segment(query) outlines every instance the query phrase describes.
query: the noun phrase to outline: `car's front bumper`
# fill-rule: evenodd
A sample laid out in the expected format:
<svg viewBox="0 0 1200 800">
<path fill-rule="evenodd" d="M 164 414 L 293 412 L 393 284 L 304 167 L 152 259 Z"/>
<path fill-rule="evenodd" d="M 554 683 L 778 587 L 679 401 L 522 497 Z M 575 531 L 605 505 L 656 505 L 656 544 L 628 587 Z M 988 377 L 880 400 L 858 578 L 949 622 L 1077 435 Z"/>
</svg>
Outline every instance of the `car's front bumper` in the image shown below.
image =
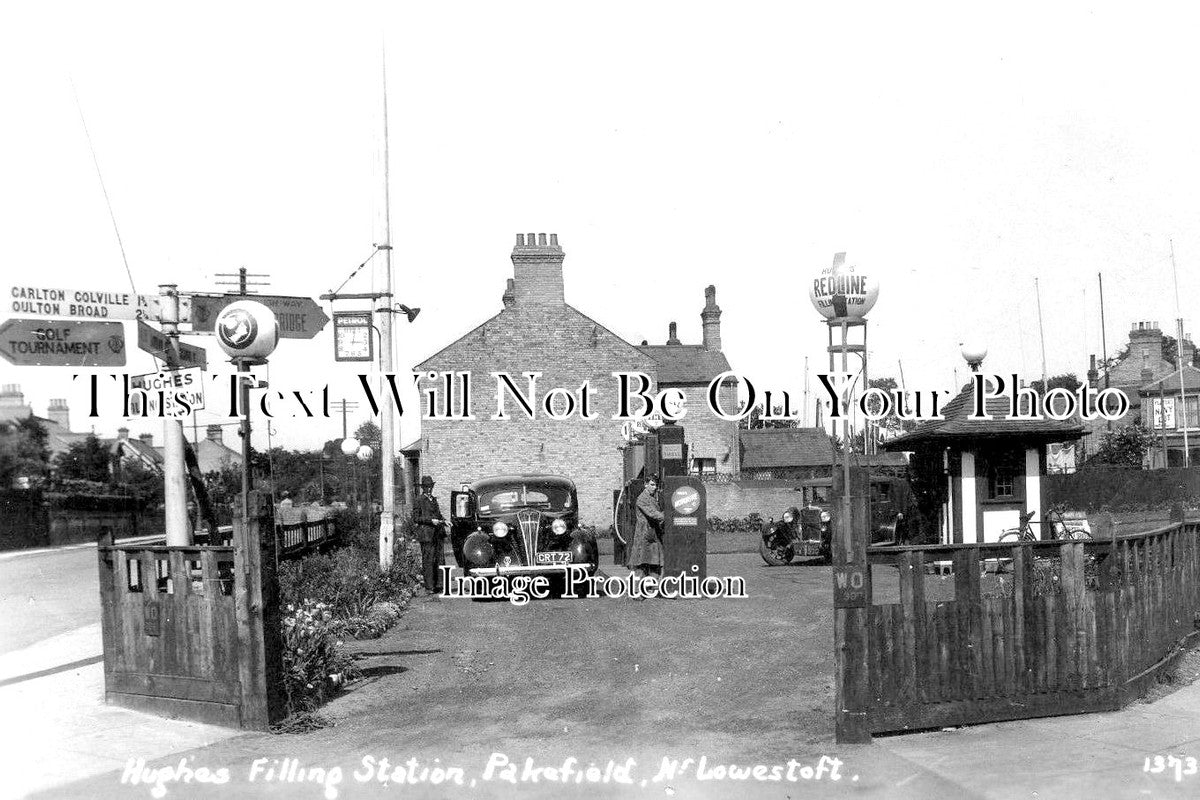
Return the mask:
<svg viewBox="0 0 1200 800">
<path fill-rule="evenodd" d="M 589 575 L 595 573 L 598 567 L 596 563 L 585 563 L 530 565 L 486 566 L 467 566 L 463 571 L 470 576 L 480 576 L 484 577 L 493 576 L 529 575 L 566 575 L 570 568 L 584 568 Z"/>
</svg>

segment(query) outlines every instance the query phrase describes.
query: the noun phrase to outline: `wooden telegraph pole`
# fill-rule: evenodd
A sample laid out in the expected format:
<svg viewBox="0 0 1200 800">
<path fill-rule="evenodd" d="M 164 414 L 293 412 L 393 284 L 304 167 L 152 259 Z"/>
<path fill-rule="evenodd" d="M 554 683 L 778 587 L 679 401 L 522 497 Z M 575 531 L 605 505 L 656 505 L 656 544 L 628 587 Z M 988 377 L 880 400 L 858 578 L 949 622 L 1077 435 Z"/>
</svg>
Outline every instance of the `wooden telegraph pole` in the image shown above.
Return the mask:
<svg viewBox="0 0 1200 800">
<path fill-rule="evenodd" d="M 866 554 L 869 526 L 867 507 L 869 484 L 863 471 L 852 468 L 850 412 L 854 391 L 849 387 L 841 404 L 843 447 L 840 469 L 834 464 L 833 474 L 836 502 L 835 529 L 832 533 L 832 575 L 834 595 L 835 679 L 835 736 L 838 743 L 867 743 L 871 742 L 867 626 L 871 600 L 870 572 Z M 813 281 L 809 297 L 819 312 L 826 317 L 830 371 L 836 371 L 835 355 L 841 353 L 841 373 L 849 373 L 849 353 L 859 354 L 863 361 L 862 377 L 865 391 L 867 377 L 866 314 L 874 303 L 878 290 L 873 280 L 853 267 L 844 267 L 845 252 L 834 255 L 833 265 Z M 850 342 L 850 330 L 862 328 L 862 343 Z M 841 335 L 835 342 L 835 330 Z"/>
</svg>

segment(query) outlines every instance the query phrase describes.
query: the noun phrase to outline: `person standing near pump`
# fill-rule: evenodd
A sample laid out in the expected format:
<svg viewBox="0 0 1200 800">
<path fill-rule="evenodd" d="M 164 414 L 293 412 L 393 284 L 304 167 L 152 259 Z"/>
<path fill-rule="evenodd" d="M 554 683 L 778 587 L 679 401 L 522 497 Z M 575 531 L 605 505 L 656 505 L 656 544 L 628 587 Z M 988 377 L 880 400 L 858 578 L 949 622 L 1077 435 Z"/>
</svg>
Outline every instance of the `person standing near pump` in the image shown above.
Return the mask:
<svg viewBox="0 0 1200 800">
<path fill-rule="evenodd" d="M 440 554 L 444 521 L 437 500 L 432 494 L 434 480 L 426 474 L 420 482 L 422 493 L 414 504 L 412 519 L 415 530 L 415 537 L 420 544 L 422 555 L 422 570 L 425 589 L 433 595 L 439 591 L 439 574 L 438 566 L 441 561 Z"/>
<path fill-rule="evenodd" d="M 660 481 L 656 475 L 647 476 L 644 488 L 636 502 L 636 524 L 630 547 L 628 562 L 636 577 L 643 578 L 650 574 L 660 575 L 663 563 L 662 526 L 665 517 L 659 506 L 658 490 Z"/>
</svg>

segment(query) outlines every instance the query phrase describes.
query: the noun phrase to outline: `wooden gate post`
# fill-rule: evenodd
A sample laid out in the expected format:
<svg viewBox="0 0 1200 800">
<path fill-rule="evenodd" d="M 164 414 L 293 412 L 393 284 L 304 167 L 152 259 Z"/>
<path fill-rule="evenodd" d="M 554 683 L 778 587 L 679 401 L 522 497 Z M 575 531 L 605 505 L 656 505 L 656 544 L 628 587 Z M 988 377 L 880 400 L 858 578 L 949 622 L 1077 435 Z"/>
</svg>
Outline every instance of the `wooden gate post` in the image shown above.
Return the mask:
<svg viewBox="0 0 1200 800">
<path fill-rule="evenodd" d="M 270 724 L 282 718 L 285 710 L 285 699 L 283 685 L 282 638 L 275 550 L 276 540 L 272 506 L 267 496 L 258 491 L 251 491 L 246 499 L 247 521 L 235 512 L 233 536 L 235 563 L 235 599 L 241 718 L 241 727 L 253 730 L 267 730 Z"/>
<path fill-rule="evenodd" d="M 857 469 L 851 471 L 850 487 L 846 485 L 842 469 L 834 469 L 831 509 L 835 515 L 836 528 L 832 536 L 832 571 L 835 613 L 835 734 L 837 743 L 868 743 L 872 740 L 869 716 L 871 696 L 868 667 L 868 618 L 871 602 L 870 574 L 866 551 L 869 532 L 866 501 L 869 488 L 865 483 L 865 474 Z M 851 515 L 847 518 L 843 497 L 848 492 L 850 496 Z"/>
</svg>

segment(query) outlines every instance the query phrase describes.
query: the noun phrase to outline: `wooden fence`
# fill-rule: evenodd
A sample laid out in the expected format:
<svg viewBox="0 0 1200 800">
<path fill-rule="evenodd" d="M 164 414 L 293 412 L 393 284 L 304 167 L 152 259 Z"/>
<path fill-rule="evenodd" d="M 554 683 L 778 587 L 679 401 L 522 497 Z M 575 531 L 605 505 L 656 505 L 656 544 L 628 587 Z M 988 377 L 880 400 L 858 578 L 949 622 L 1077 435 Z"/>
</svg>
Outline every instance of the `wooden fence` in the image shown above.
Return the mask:
<svg viewBox="0 0 1200 800">
<path fill-rule="evenodd" d="M 251 494 L 252 518 L 249 525 L 234 524 L 232 546 L 175 546 L 115 545 L 110 532 L 101 538 L 98 549 L 106 698 L 108 702 L 164 715 L 262 731 L 282 715 L 282 651 L 274 536 L 261 541 L 259 531 L 274 531 L 270 504 L 257 491 Z"/>
<path fill-rule="evenodd" d="M 279 559 L 298 557 L 305 553 L 322 549 L 337 541 L 338 533 L 333 516 L 324 519 L 281 524 L 276 524 L 276 531 L 278 546 L 277 554 Z"/>
<path fill-rule="evenodd" d="M 1196 638 L 1200 596 L 1200 523 L 1191 520 L 1140 534 L 1099 541 L 1039 542 L 998 545 L 959 545 L 871 548 L 868 559 L 876 579 L 868 615 L 869 724 L 872 732 L 889 732 L 1021 718 L 1118 709 L 1135 699 Z M 885 584 L 893 569 L 899 572 L 894 593 Z"/>
</svg>

